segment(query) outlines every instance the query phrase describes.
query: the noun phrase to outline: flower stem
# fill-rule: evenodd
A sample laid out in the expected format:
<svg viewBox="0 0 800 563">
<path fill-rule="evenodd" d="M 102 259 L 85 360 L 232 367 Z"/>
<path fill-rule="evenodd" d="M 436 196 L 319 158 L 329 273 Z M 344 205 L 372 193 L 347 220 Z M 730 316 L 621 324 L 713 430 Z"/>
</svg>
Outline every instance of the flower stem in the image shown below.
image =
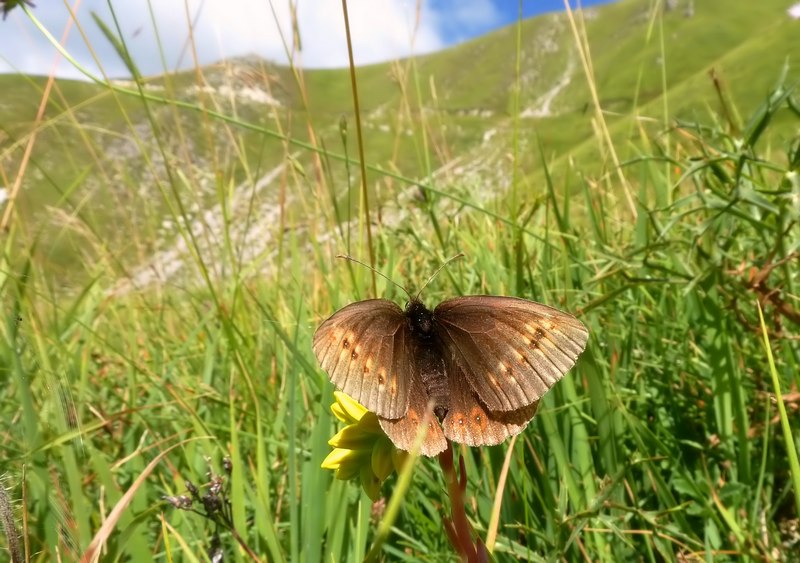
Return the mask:
<svg viewBox="0 0 800 563">
<path fill-rule="evenodd" d="M 451 502 L 451 518 L 444 518 L 444 526 L 451 544 L 464 561 L 471 563 L 481 563 L 488 562 L 488 553 L 484 544 L 479 538 L 474 542 L 472 538 L 472 529 L 467 517 L 465 507 L 465 497 L 467 481 L 466 469 L 463 457 L 459 457 L 459 472 L 456 471 L 454 463 L 454 452 L 452 444 L 448 439 L 448 448 L 438 456 L 439 462 L 445 477 Z"/>
</svg>

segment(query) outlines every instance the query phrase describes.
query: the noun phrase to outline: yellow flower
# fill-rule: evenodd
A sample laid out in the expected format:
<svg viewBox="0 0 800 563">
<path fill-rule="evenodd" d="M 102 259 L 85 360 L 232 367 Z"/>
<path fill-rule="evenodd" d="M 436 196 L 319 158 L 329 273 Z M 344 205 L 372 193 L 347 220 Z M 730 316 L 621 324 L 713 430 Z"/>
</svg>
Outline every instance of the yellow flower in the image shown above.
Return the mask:
<svg viewBox="0 0 800 563">
<path fill-rule="evenodd" d="M 373 501 L 379 497 L 380 485 L 397 469 L 406 461 L 407 453 L 397 449 L 381 429 L 378 417 L 347 395 L 338 391 L 334 393 L 336 401 L 330 408 L 335 417 L 347 425 L 328 441 L 334 448 L 322 463 L 321 468 L 334 470 L 337 479 L 346 480 L 360 478 L 363 489 Z"/>
<path fill-rule="evenodd" d="M 356 401 L 347 395 L 339 391 L 335 391 L 334 394 L 336 401 L 331 407 L 332 413 L 340 420 L 348 424 L 352 424 L 357 422 L 368 412 L 366 408 Z"/>
</svg>

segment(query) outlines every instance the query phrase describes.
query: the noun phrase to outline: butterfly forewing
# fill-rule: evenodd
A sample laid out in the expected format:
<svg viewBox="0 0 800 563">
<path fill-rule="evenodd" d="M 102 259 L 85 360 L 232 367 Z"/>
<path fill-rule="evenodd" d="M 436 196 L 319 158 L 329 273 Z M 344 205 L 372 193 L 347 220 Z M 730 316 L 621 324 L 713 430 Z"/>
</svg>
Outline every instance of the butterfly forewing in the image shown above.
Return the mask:
<svg viewBox="0 0 800 563">
<path fill-rule="evenodd" d="M 411 335 L 403 312 L 396 304 L 387 300 L 378 299 L 357 302 L 342 308 L 323 323 L 314 334 L 313 349 L 320 364 L 337 387 L 373 412 L 382 417 L 397 419 L 405 415 L 409 400 L 410 372 L 409 363 L 413 360 L 410 355 Z"/>
<path fill-rule="evenodd" d="M 492 411 L 517 411 L 539 400 L 574 364 L 587 342 L 588 332 L 583 324 L 571 315 L 532 301 L 509 297 L 485 296 L 466 296 L 443 301 L 433 312 L 446 361 L 455 365 L 486 408 Z"/>
</svg>

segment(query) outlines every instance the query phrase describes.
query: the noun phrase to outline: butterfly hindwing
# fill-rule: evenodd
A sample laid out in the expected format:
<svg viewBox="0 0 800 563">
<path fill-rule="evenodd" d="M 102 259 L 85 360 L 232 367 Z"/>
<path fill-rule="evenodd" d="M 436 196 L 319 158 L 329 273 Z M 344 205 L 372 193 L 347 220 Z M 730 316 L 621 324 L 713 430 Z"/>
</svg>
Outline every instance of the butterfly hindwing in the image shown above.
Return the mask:
<svg viewBox="0 0 800 563">
<path fill-rule="evenodd" d="M 572 315 L 532 301 L 510 297 L 486 296 L 466 296 L 443 301 L 434 311 L 434 317 L 446 362 L 455 365 L 486 408 L 492 411 L 517 411 L 538 401 L 575 363 L 587 342 L 588 332 L 584 325 Z"/>
<path fill-rule="evenodd" d="M 538 400 L 532 404 L 513 411 L 492 412 L 485 408 L 477 398 L 461 370 L 454 361 L 446 362 L 446 367 L 450 392 L 448 413 L 442 422 L 444 435 L 450 440 L 473 447 L 497 445 L 508 437 L 520 433 L 537 412 Z"/>
<path fill-rule="evenodd" d="M 327 372 L 335 386 L 379 416 L 392 419 L 398 419 L 405 415 L 409 402 L 411 347 L 411 335 L 403 311 L 393 302 L 381 298 L 353 303 L 342 308 L 320 325 L 313 337 L 313 350 L 323 370 Z"/>
<path fill-rule="evenodd" d="M 381 427 L 396 447 L 407 451 L 411 450 L 418 435 L 421 431 L 423 422 L 427 413 L 427 433 L 420 447 L 420 454 L 431 457 L 437 455 L 446 449 L 447 443 L 442 428 L 433 412 L 427 392 L 416 368 L 412 375 L 408 408 L 404 417 L 394 420 L 379 418 Z"/>
</svg>

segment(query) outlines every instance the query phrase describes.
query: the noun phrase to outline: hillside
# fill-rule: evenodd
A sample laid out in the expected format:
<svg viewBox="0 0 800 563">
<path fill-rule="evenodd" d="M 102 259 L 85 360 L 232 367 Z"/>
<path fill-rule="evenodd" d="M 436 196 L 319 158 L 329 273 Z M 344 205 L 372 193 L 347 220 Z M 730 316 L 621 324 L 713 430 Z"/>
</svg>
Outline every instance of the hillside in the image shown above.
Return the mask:
<svg viewBox="0 0 800 563">
<path fill-rule="evenodd" d="M 330 152 L 324 161 L 342 220 L 357 208 L 356 184 L 346 184 L 339 120 L 346 115 L 349 126 L 346 154 L 355 160 L 355 134 L 348 72 L 344 70 L 302 70 L 302 89 L 291 69 L 250 58 L 228 61 L 202 70 L 202 86 L 195 72 L 150 78 L 139 96 L 133 83 L 115 82 L 116 90 L 94 84 L 59 81 L 38 132 L 32 160 L 17 207 L 29 240 L 59 285 L 69 288 L 95 276 L 85 265 L 103 262 L 135 286 L 178 278 L 185 282 L 190 238 L 207 250 L 224 243 L 241 247 L 243 261 L 255 260 L 266 269 L 277 253 L 270 242 L 279 217 L 304 213 L 306 195 L 280 193 L 287 173 L 319 174 L 309 142 Z M 419 191 L 408 186 L 420 180 L 459 200 L 478 204 L 505 193 L 514 174 L 526 185 L 542 185 L 541 150 L 557 178 L 575 171 L 599 174 L 614 167 L 597 151 L 597 122 L 583 65 L 565 14 L 538 17 L 433 55 L 358 69 L 367 162 L 377 171 L 369 181 L 383 208 L 382 220 L 399 224 Z M 668 13 L 650 14 L 650 2 L 628 0 L 582 13 L 597 93 L 615 145 L 623 148 L 622 159 L 635 155 L 641 131 L 665 131 L 676 119 L 707 120 L 723 108 L 710 76 L 712 72 L 721 83 L 725 100 L 737 115 L 746 115 L 761 103 L 787 66 L 787 84 L 798 79 L 800 23 L 786 16 L 786 2 L 770 0 L 757 3 L 711 0 L 696 4 L 690 16 L 685 1 Z M 1 76 L 0 143 L 5 177 L 13 178 L 31 128 L 45 80 L 20 76 Z M 239 232 L 221 232 L 223 207 L 236 218 Z M 175 158 L 192 165 L 175 176 L 169 165 Z M 513 171 L 507 157 L 517 134 L 519 143 Z M 295 171 L 285 168 L 285 154 L 292 154 Z M 123 281 L 105 280 L 108 286 L 131 287 Z M 785 142 L 778 127 L 773 143 Z"/>
</svg>

